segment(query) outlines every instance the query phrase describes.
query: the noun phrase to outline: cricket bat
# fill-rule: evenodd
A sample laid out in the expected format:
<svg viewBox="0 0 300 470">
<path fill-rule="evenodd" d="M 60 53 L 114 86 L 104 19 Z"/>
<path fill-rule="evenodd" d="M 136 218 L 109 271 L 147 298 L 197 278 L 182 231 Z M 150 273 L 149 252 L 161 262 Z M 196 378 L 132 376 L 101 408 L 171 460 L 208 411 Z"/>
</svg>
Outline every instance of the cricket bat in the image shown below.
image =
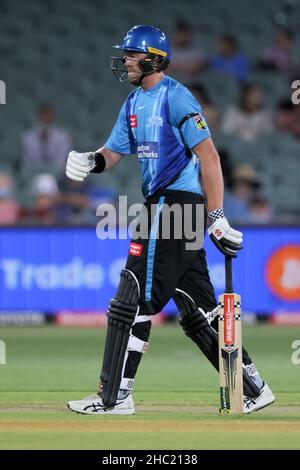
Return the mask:
<svg viewBox="0 0 300 470">
<path fill-rule="evenodd" d="M 226 284 L 225 293 L 219 296 L 219 310 L 218 314 L 219 338 L 219 365 L 220 387 L 220 400 L 221 404 L 220 409 L 220 414 L 239 413 L 243 413 L 243 378 L 242 355 L 242 332 L 241 319 L 240 296 L 233 291 L 232 272 L 232 258 L 225 256 L 225 272 Z"/>
</svg>

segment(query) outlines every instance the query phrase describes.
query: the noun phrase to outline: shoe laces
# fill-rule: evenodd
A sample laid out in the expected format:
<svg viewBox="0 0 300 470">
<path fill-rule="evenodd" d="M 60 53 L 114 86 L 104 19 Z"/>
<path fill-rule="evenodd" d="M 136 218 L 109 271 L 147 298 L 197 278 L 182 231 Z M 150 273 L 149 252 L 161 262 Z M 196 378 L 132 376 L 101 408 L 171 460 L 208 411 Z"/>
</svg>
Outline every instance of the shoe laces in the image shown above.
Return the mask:
<svg viewBox="0 0 300 470">
<path fill-rule="evenodd" d="M 245 397 L 244 399 L 244 403 L 246 407 L 247 408 L 249 409 L 252 404 L 255 405 L 256 403 L 256 399 L 251 397 Z"/>
</svg>

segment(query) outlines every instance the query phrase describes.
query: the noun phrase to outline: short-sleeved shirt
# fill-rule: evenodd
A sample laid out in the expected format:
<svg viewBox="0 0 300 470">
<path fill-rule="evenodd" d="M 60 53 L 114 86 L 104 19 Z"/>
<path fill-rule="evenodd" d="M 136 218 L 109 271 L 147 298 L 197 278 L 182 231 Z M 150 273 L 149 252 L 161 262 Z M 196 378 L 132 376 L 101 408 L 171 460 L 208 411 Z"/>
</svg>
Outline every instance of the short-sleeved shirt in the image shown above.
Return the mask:
<svg viewBox="0 0 300 470">
<path fill-rule="evenodd" d="M 191 149 L 211 135 L 209 130 L 200 105 L 187 88 L 170 77 L 166 76 L 152 88 L 145 90 L 138 88 L 128 96 L 120 111 L 117 121 L 108 140 L 105 145 L 110 150 L 123 154 L 136 154 L 140 162 L 142 178 L 142 190 L 145 197 L 151 196 L 162 188 L 181 190 L 201 194 L 201 188 L 199 180 L 199 163 Z"/>
</svg>

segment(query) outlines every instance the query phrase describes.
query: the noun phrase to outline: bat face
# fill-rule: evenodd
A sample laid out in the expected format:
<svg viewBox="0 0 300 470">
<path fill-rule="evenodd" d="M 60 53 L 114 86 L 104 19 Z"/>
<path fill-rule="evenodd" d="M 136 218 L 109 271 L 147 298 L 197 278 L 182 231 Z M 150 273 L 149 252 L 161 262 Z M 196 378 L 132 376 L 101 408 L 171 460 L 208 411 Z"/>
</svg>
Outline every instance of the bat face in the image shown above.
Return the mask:
<svg viewBox="0 0 300 470">
<path fill-rule="evenodd" d="M 240 295 L 233 293 L 225 293 L 219 297 L 219 363 L 220 385 L 220 394 L 221 404 L 220 411 L 222 414 L 229 413 L 243 413 L 243 384 L 242 379 L 243 375 L 242 364 L 242 343 L 241 322 Z"/>
</svg>

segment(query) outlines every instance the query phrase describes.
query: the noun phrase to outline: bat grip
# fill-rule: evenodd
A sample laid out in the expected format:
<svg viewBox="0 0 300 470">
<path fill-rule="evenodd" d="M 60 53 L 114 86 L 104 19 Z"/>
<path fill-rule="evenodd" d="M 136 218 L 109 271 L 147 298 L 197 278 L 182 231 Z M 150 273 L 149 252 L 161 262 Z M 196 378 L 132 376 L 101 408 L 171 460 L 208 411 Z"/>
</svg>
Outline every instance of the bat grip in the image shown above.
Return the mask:
<svg viewBox="0 0 300 470">
<path fill-rule="evenodd" d="M 225 256 L 225 289 L 226 293 L 233 293 L 233 286 L 232 267 L 232 258 L 229 256 Z"/>
</svg>

